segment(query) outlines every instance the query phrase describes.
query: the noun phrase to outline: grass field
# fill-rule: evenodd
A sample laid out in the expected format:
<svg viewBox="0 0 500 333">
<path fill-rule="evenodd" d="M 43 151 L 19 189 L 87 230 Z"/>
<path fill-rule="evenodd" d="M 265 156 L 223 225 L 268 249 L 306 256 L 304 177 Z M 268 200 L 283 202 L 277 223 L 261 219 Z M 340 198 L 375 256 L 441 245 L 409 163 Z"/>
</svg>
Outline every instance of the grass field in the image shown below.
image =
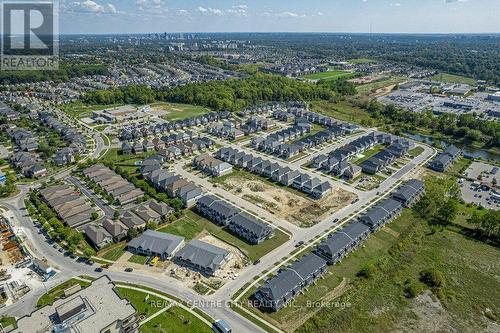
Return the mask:
<svg viewBox="0 0 500 333">
<path fill-rule="evenodd" d="M 139 331 L 142 333 L 151 332 L 157 333 L 167 332 L 172 333 L 195 332 L 206 333 L 211 332 L 211 328 L 192 314 L 177 306 L 173 306 L 157 316 L 140 327 Z M 171 305 L 170 302 L 144 292 L 117 287 L 117 291 L 120 297 L 127 299 L 137 310 L 138 315 L 143 315 L 147 318 L 153 315 L 166 307 Z"/>
<path fill-rule="evenodd" d="M 139 264 L 145 264 L 148 259 L 148 257 L 144 255 L 140 255 L 134 254 L 128 260 L 128 262 Z"/>
<path fill-rule="evenodd" d="M 495 322 L 500 310 L 500 283 L 498 279 L 500 272 L 499 249 L 467 237 L 450 229 L 433 228 L 420 218 L 412 216 L 406 211 L 399 220 L 406 219 L 410 227 L 403 230 L 404 224 L 392 223 L 389 227 L 400 234 L 397 244 L 367 262 L 372 264 L 372 271 L 368 278 L 355 278 L 352 288 L 337 301 L 342 302 L 349 302 L 350 306 L 345 308 L 324 307 L 296 332 L 327 332 L 333 330 L 341 332 L 397 332 L 401 331 L 428 332 L 450 331 L 463 332 L 496 331 L 498 327 Z M 442 286 L 431 291 L 425 291 L 428 287 L 419 281 L 420 271 L 430 268 L 436 269 L 443 274 L 444 282 Z M 404 296 L 409 285 L 420 289 L 420 296 L 413 298 Z M 351 263 L 351 256 L 339 266 Z M 370 246 L 371 238 L 365 246 Z"/>
<path fill-rule="evenodd" d="M 302 78 L 312 80 L 329 81 L 336 80 L 340 78 L 351 77 L 355 74 L 354 73 L 345 71 L 337 70 L 328 70 L 330 71 L 306 75 L 302 76 Z"/>
<path fill-rule="evenodd" d="M 37 307 L 42 307 L 46 305 L 51 304 L 56 300 L 64 295 L 64 290 L 74 285 L 79 284 L 83 287 L 86 287 L 90 285 L 90 283 L 82 281 L 75 279 L 71 279 L 51 289 L 47 293 L 42 295 L 37 302 Z"/>
<path fill-rule="evenodd" d="M 377 62 L 376 60 L 365 58 L 359 58 L 355 59 L 351 59 L 347 61 L 354 64 L 359 64 L 372 63 Z"/>
<path fill-rule="evenodd" d="M 287 331 L 292 331 L 298 327 L 321 308 L 309 305 L 313 302 L 328 303 L 336 296 L 345 291 L 349 282 L 356 279 L 356 275 L 362 267 L 368 263 L 373 262 L 379 257 L 388 251 L 387 249 L 398 242 L 398 237 L 391 233 L 382 230 L 374 234 L 366 241 L 364 246 L 352 253 L 339 264 L 329 267 L 328 272 L 312 286 L 308 287 L 307 292 L 298 296 L 294 300 L 293 306 L 286 307 L 274 313 L 263 313 L 251 307 L 247 308 L 274 324 Z M 411 226 L 411 214 L 408 214 L 390 224 L 390 228 L 396 229 L 400 232 L 407 229 Z M 254 289 L 247 294 L 248 297 L 253 293 Z"/>
<path fill-rule="evenodd" d="M 75 118 L 83 118 L 90 117 L 93 111 L 97 111 L 107 109 L 114 108 L 122 105 L 123 104 L 101 105 L 87 105 L 80 101 L 76 101 L 71 103 L 62 105 L 59 107 L 62 111 Z"/>
<path fill-rule="evenodd" d="M 359 124 L 365 124 L 370 126 L 375 125 L 374 121 L 370 115 L 367 111 L 360 108 L 353 106 L 350 102 L 344 101 L 337 103 L 333 103 L 326 101 L 315 101 L 310 103 L 312 111 L 316 112 L 338 119 L 338 120 L 351 122 Z"/>
<path fill-rule="evenodd" d="M 175 222 L 157 231 L 172 233 L 176 235 L 182 236 L 189 240 L 194 238 L 204 230 L 221 240 L 240 249 L 251 261 L 255 261 L 281 245 L 289 239 L 288 235 L 277 229 L 275 231 L 275 236 L 257 245 L 253 245 L 249 244 L 218 226 L 201 216 L 190 210 L 187 210 L 182 218 Z"/>
<path fill-rule="evenodd" d="M 471 85 L 475 85 L 477 84 L 477 80 L 473 78 L 445 73 L 440 73 L 428 78 L 431 80 L 446 83 L 463 83 Z"/>
<path fill-rule="evenodd" d="M 98 256 L 104 259 L 115 261 L 119 259 L 125 252 L 127 247 L 125 244 L 121 243 L 115 245 L 108 249 L 105 249 L 102 253 L 98 253 Z"/>
<path fill-rule="evenodd" d="M 100 159 L 104 161 L 112 162 L 119 166 L 130 173 L 134 173 L 138 170 L 139 166 L 135 165 L 136 162 L 144 160 L 147 157 L 151 156 L 155 153 L 154 151 L 146 152 L 140 154 L 136 154 L 124 155 L 121 153 L 121 149 L 117 148 L 110 148 Z"/>
<path fill-rule="evenodd" d="M 358 94 L 363 95 L 368 95 L 373 94 L 376 90 L 391 86 L 397 84 L 401 83 L 407 80 L 406 78 L 396 77 L 389 77 L 378 81 L 361 85 L 356 88 Z"/>
<path fill-rule="evenodd" d="M 171 103 L 159 102 L 161 103 L 157 103 L 151 104 L 152 109 L 157 108 L 168 113 L 162 116 L 163 119 L 168 120 L 180 120 L 193 117 L 211 112 L 211 110 L 207 108 L 199 106 L 187 104 Z"/>
<path fill-rule="evenodd" d="M 408 152 L 409 155 L 414 158 L 420 155 L 424 150 L 424 148 L 419 146 L 417 147 L 416 147 L 412 149 Z"/>
</svg>

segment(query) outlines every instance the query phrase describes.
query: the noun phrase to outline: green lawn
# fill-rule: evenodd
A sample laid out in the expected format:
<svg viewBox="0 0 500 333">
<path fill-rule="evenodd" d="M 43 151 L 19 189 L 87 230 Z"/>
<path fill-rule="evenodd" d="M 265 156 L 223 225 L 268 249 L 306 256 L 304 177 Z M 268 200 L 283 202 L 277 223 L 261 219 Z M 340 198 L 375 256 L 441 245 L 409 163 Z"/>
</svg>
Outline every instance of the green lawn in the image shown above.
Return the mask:
<svg viewBox="0 0 500 333">
<path fill-rule="evenodd" d="M 337 103 L 333 103 L 326 101 L 314 101 L 310 103 L 311 111 L 317 112 L 334 118 L 342 121 L 346 121 L 364 125 L 371 126 L 376 125 L 375 121 L 366 110 L 353 106 L 350 102 L 344 101 Z"/>
<path fill-rule="evenodd" d="M 378 145 L 373 148 L 366 151 L 362 154 L 364 156 L 352 162 L 355 163 L 353 164 L 359 165 L 363 162 L 376 154 L 381 151 L 385 148 L 385 145 Z"/>
<path fill-rule="evenodd" d="M 288 235 L 277 229 L 275 231 L 275 236 L 257 245 L 252 245 L 247 243 L 236 236 L 226 231 L 223 227 L 218 226 L 191 210 L 187 210 L 181 219 L 159 230 L 159 231 L 171 233 L 177 235 L 182 236 L 189 240 L 195 238 L 198 234 L 204 230 L 223 241 L 240 249 L 251 261 L 255 261 L 274 249 L 280 246 L 289 239 Z"/>
<path fill-rule="evenodd" d="M 37 307 L 42 307 L 46 305 L 51 304 L 56 300 L 64 295 L 64 290 L 74 285 L 79 284 L 83 287 L 86 287 L 90 285 L 90 283 L 81 281 L 76 279 L 71 279 L 55 287 L 50 290 L 45 294 L 41 296 L 37 302 Z"/>
<path fill-rule="evenodd" d="M 163 306 L 166 306 L 170 303 L 160 298 L 143 292 L 120 287 L 118 286 L 116 289 L 119 296 L 126 299 L 134 306 L 137 311 L 137 315 L 144 315 L 145 317 L 149 317 L 158 311 L 162 309 Z M 162 306 L 155 306 L 160 305 Z"/>
<path fill-rule="evenodd" d="M 123 155 L 120 148 L 110 148 L 100 159 L 107 162 L 112 162 L 119 166 L 130 173 L 134 173 L 138 171 L 139 166 L 135 165 L 136 162 L 144 160 L 147 157 L 154 155 L 155 153 L 154 151 L 146 152 L 139 154 L 135 154 Z"/>
<path fill-rule="evenodd" d="M 163 119 L 171 121 L 172 120 L 180 120 L 197 116 L 211 112 L 211 110 L 207 108 L 199 106 L 187 104 L 171 103 L 160 102 L 158 103 L 151 104 L 151 108 L 159 108 L 168 113 L 162 116 Z"/>
<path fill-rule="evenodd" d="M 408 152 L 409 155 L 414 158 L 420 155 L 424 150 L 424 148 L 419 146 L 417 147 L 416 147 L 412 149 Z"/>
<path fill-rule="evenodd" d="M 62 111 L 73 117 L 77 118 L 81 118 L 90 117 L 93 111 L 98 111 L 117 107 L 123 104 L 101 105 L 88 105 L 80 101 L 76 101 L 71 103 L 63 105 L 59 107 Z"/>
<path fill-rule="evenodd" d="M 186 214 L 178 220 L 162 228 L 157 230 L 158 231 L 172 234 L 184 237 L 188 240 L 195 238 L 199 233 L 203 231 L 203 227 L 197 220 L 199 219 L 193 219 L 190 215 L 192 214 Z"/>
<path fill-rule="evenodd" d="M 338 70 L 328 70 L 330 71 L 306 75 L 302 76 L 302 78 L 312 80 L 330 81 L 339 79 L 340 78 L 351 77 L 356 74 L 350 72 Z"/>
<path fill-rule="evenodd" d="M 428 78 L 431 80 L 446 83 L 463 83 L 475 86 L 477 84 L 477 80 L 473 78 L 457 75 L 445 73 L 440 73 Z"/>
<path fill-rule="evenodd" d="M 472 160 L 467 158 L 462 157 L 458 159 L 457 159 L 446 173 L 447 173 L 451 175 L 462 175 L 462 174 L 472 162 Z"/>
<path fill-rule="evenodd" d="M 16 321 L 15 317 L 5 317 L 5 316 L 0 318 L 0 323 L 4 328 L 10 325 L 12 325 L 14 328 L 17 327 Z"/>
<path fill-rule="evenodd" d="M 211 327 L 192 314 L 182 308 L 177 306 L 174 306 L 159 315 L 142 326 L 141 326 L 139 331 L 142 333 L 161 333 L 165 332 L 174 333 L 209 333 L 213 332 Z"/>
<path fill-rule="evenodd" d="M 165 332 L 174 333 L 207 333 L 211 332 L 211 328 L 198 318 L 187 311 L 177 306 L 173 306 L 138 328 L 141 333 L 161 333 Z M 147 318 L 159 311 L 170 305 L 170 302 L 144 292 L 132 290 L 125 288 L 117 287 L 118 294 L 123 298 L 125 298 L 136 308 L 139 315 L 143 315 Z"/>
<path fill-rule="evenodd" d="M 359 64 L 372 63 L 377 62 L 376 60 L 365 58 L 359 58 L 355 59 L 351 59 L 347 61 L 354 64 Z"/>
<path fill-rule="evenodd" d="M 128 262 L 139 264 L 140 264 L 144 265 L 148 259 L 149 257 L 142 255 L 133 254 L 129 259 Z"/>
<path fill-rule="evenodd" d="M 125 253 L 127 246 L 123 244 L 116 244 L 116 245 L 108 249 L 106 249 L 101 253 L 98 254 L 98 256 L 104 259 L 115 261 L 117 260 Z"/>
</svg>

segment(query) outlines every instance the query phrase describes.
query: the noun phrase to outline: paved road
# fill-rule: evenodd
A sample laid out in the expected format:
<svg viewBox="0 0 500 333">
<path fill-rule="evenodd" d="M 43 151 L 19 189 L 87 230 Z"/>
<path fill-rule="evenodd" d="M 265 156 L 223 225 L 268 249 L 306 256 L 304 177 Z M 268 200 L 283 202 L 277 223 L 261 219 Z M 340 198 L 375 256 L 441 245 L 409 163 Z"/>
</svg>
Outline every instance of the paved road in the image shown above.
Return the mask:
<svg viewBox="0 0 500 333">
<path fill-rule="evenodd" d="M 84 195 L 93 200 L 93 201 L 104 213 L 106 217 L 112 219 L 114 215 L 115 210 L 110 207 L 109 205 L 96 195 L 92 192 L 88 190 L 86 186 L 78 179 L 76 177 L 70 176 L 72 177 L 67 178 L 68 181 L 80 189 L 80 190 Z"/>
<path fill-rule="evenodd" d="M 336 212 L 311 228 L 302 228 L 292 225 L 285 221 L 279 221 L 271 214 L 261 210 L 258 206 L 252 207 L 247 201 L 241 202 L 239 198 L 229 197 L 226 191 L 219 193 L 225 197 L 236 200 L 243 207 L 250 207 L 254 211 L 277 224 L 284 227 L 294 235 L 292 239 L 263 257 L 258 265 L 249 266 L 242 271 L 238 279 L 229 281 L 212 295 L 206 296 L 200 296 L 190 289 L 184 287 L 179 281 L 168 276 L 145 276 L 134 272 L 128 273 L 110 270 L 106 272 L 112 280 L 130 282 L 145 285 L 175 296 L 185 301 L 191 302 L 200 307 L 213 317 L 226 320 L 233 328 L 235 332 L 263 332 L 256 325 L 231 310 L 226 303 L 230 301 L 232 295 L 264 270 L 272 270 L 276 261 L 290 254 L 295 248 L 295 243 L 299 241 L 309 242 L 319 235 L 323 235 L 333 226 L 332 221 L 336 218 L 342 220 L 354 211 L 359 211 L 363 205 L 369 204 L 374 198 L 379 198 L 389 192 L 403 179 L 412 175 L 418 165 L 422 164 L 436 152 L 431 148 L 424 145 L 424 152 L 400 170 L 382 182 L 376 190 L 364 192 L 355 190 L 359 197 L 359 201 Z M 93 266 L 78 263 L 74 260 L 64 256 L 47 243 L 43 235 L 38 232 L 27 215 L 23 201 L 31 186 L 22 186 L 20 194 L 7 200 L 2 200 L 1 204 L 13 212 L 17 224 L 27 236 L 26 244 L 34 256 L 45 260 L 60 272 L 45 286 L 49 288 L 72 276 L 84 274 L 96 276 Z M 30 313 L 34 308 L 36 300 L 46 290 L 42 287 L 41 290 L 33 290 L 21 301 L 0 310 L 0 314 L 6 314 L 20 316 Z M 196 183 L 210 191 L 218 191 L 209 182 L 182 169 L 180 162 L 173 168 L 177 173 L 187 176 Z M 106 146 L 98 141 L 93 156 L 98 156 Z M 334 185 L 353 192 L 353 187 L 334 181 Z M 71 168 L 59 174 L 57 178 L 64 178 L 68 176 Z M 229 145 L 242 150 L 246 150 L 236 145 Z M 249 149 L 252 154 L 261 155 Z M 283 161 L 276 160 L 281 164 L 287 164 Z M 262 156 L 269 159 L 267 155 Z"/>
<path fill-rule="evenodd" d="M 82 275 L 99 276 L 94 270 L 97 266 L 80 263 L 73 259 L 64 256 L 48 244 L 44 236 L 38 233 L 38 229 L 34 226 L 26 212 L 23 199 L 28 192 L 27 186 L 15 200 L 1 201 L 2 205 L 12 211 L 15 216 L 15 225 L 21 227 L 28 239 L 26 244 L 32 254 L 39 259 L 46 259 L 48 264 L 55 268 L 58 272 L 53 279 L 46 283 L 47 290 L 76 275 Z M 235 313 L 224 303 L 213 302 L 205 297 L 197 294 L 193 291 L 184 287 L 178 280 L 165 276 L 146 276 L 135 273 L 118 272 L 107 269 L 106 274 L 113 280 L 145 285 L 179 298 L 201 308 L 214 318 L 226 320 L 236 332 L 262 332 L 264 331 L 243 317 Z M 37 299 L 45 292 L 45 287 L 29 292 L 21 301 L 0 310 L 0 315 L 10 315 L 18 317 L 31 313 L 35 308 Z"/>
</svg>

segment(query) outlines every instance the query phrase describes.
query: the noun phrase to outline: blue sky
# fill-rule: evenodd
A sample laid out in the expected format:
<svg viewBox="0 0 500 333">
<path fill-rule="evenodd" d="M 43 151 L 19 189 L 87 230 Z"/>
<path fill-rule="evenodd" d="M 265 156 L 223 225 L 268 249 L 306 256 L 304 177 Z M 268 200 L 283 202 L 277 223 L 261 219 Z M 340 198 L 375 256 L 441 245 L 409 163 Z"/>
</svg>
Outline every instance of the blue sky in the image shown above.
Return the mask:
<svg viewBox="0 0 500 333">
<path fill-rule="evenodd" d="M 285 32 L 370 32 L 370 21 L 373 31 L 378 33 L 413 32 L 425 33 L 436 32 L 453 33 L 500 32 L 500 0 L 249 0 L 245 1 L 225 0 L 211 1 L 191 0 L 60 0 L 60 33 L 130 33 L 153 32 L 239 32 L 243 31 L 262 32 L 278 31 Z"/>
</svg>

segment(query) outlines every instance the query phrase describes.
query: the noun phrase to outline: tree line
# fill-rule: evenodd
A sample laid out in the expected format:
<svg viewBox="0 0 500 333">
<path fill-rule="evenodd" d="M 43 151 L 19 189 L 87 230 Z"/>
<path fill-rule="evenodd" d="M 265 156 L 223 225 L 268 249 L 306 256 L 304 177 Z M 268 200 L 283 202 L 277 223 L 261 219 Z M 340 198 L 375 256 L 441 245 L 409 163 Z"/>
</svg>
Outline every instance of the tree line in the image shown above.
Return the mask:
<svg viewBox="0 0 500 333">
<path fill-rule="evenodd" d="M 233 79 L 222 81 L 211 81 L 204 83 L 193 83 L 171 89 L 165 88 L 161 90 L 157 90 L 144 86 L 128 86 L 105 90 L 99 90 L 90 92 L 85 95 L 84 102 L 92 104 L 110 104 L 123 103 L 144 104 L 156 101 L 164 101 L 197 105 L 203 106 L 216 110 L 223 110 L 236 111 L 248 106 L 271 101 L 310 100 L 326 100 L 335 101 L 346 95 L 352 95 L 356 93 L 354 85 L 346 81 L 325 82 L 316 84 L 303 82 L 280 76 L 258 73 L 240 80 Z"/>
<path fill-rule="evenodd" d="M 417 128 L 423 128 L 432 130 L 441 134 L 453 137 L 454 139 L 470 143 L 477 141 L 482 142 L 488 147 L 498 147 L 500 144 L 500 124 L 495 122 L 479 119 L 473 114 L 463 114 L 459 115 L 451 114 L 443 114 L 436 117 L 430 110 L 422 113 L 412 112 L 397 107 L 391 104 L 386 106 L 375 100 L 369 101 L 361 101 L 356 105 L 367 110 L 372 117 L 386 124 L 393 124 L 398 132 L 405 131 L 410 132 Z"/>
</svg>

